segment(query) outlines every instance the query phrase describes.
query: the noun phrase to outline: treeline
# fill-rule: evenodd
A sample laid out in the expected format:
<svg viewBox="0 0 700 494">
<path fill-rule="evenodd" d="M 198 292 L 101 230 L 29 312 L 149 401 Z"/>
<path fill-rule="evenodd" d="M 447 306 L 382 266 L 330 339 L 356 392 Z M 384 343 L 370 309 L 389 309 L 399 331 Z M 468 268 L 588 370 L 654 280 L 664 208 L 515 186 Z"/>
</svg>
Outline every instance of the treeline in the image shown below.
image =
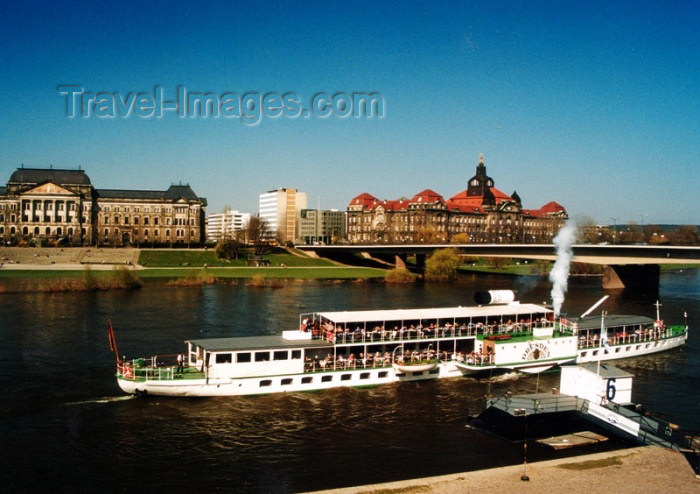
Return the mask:
<svg viewBox="0 0 700 494">
<path fill-rule="evenodd" d="M 663 227 L 659 225 L 640 225 L 634 222 L 623 225 L 597 225 L 591 220 L 587 220 L 578 224 L 578 242 L 588 244 L 614 244 L 633 245 L 637 244 L 660 245 L 684 245 L 693 246 L 700 245 L 700 234 L 696 225 L 681 225 L 673 227 Z"/>
</svg>

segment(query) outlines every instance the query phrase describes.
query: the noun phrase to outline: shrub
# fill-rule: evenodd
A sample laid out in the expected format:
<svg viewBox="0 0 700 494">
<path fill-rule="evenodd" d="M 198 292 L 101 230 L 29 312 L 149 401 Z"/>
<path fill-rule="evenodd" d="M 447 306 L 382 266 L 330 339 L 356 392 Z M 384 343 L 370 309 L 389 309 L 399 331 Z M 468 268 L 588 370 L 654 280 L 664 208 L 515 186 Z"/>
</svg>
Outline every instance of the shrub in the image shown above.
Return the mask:
<svg viewBox="0 0 700 494">
<path fill-rule="evenodd" d="M 255 275 L 251 277 L 251 278 L 247 283 L 247 285 L 251 286 L 262 287 L 266 286 L 266 278 L 261 275 Z"/>
<path fill-rule="evenodd" d="M 412 283 L 417 279 L 417 275 L 411 272 L 405 268 L 395 268 L 386 272 L 385 279 L 386 283 Z"/>
<path fill-rule="evenodd" d="M 425 276 L 426 280 L 435 281 L 449 281 L 455 278 L 460 260 L 461 259 L 454 248 L 438 249 L 426 260 L 425 269 Z"/>
<path fill-rule="evenodd" d="M 85 290 L 92 291 L 99 289 L 98 281 L 92 269 L 89 265 L 86 265 L 84 269 L 83 276 L 83 281 Z"/>
<path fill-rule="evenodd" d="M 119 266 L 116 271 L 117 277 L 117 281 L 118 285 L 122 288 L 130 289 L 134 289 L 141 288 L 142 282 L 134 272 L 134 271 L 129 269 L 124 266 Z"/>
</svg>

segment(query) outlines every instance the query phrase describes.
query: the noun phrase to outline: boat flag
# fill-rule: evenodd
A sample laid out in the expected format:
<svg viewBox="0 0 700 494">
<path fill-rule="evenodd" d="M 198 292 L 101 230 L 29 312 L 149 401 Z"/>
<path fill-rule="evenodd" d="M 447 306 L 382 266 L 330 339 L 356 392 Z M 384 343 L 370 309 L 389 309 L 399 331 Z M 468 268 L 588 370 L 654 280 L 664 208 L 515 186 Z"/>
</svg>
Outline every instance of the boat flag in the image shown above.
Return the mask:
<svg viewBox="0 0 700 494">
<path fill-rule="evenodd" d="M 119 360 L 116 341 L 111 320 L 109 320 L 108 329 L 108 338 L 110 349 L 110 351 L 114 353 L 117 360 L 118 362 Z"/>
</svg>

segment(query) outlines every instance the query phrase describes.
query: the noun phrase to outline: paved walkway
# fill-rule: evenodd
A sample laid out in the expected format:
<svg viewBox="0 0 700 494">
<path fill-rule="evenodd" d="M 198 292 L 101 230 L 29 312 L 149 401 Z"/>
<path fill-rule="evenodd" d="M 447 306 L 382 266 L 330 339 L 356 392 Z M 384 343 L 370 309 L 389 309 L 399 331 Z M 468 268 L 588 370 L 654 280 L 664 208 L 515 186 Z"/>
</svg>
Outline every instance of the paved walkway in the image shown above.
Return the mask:
<svg viewBox="0 0 700 494">
<path fill-rule="evenodd" d="M 552 494 L 556 493 L 605 492 L 644 494 L 651 493 L 700 494 L 700 481 L 682 454 L 656 446 L 649 446 L 528 464 L 525 468 L 521 465 L 419 479 L 322 491 L 317 491 L 326 494 L 357 494 L 482 493 Z M 520 480 L 525 471 L 530 481 Z"/>
</svg>

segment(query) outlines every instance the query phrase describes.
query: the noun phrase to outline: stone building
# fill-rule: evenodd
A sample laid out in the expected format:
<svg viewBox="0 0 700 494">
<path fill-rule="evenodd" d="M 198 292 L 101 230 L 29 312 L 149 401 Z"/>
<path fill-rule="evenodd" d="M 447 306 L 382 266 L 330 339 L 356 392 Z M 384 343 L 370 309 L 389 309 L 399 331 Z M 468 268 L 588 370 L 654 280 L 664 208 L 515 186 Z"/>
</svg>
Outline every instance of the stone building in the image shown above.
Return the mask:
<svg viewBox="0 0 700 494">
<path fill-rule="evenodd" d="M 198 197 L 188 185 L 172 185 L 165 191 L 107 189 L 95 189 L 84 170 L 22 168 L 14 171 L 5 187 L 0 187 L 0 238 L 7 244 L 19 244 L 23 242 L 59 243 L 66 245 L 148 245 L 197 244 L 204 242 L 204 211 L 206 199 Z"/>
<path fill-rule="evenodd" d="M 475 174 L 467 183 L 467 188 L 447 200 L 428 188 L 409 199 L 381 200 L 365 192 L 352 199 L 347 209 L 347 239 L 353 243 L 442 243 L 449 242 L 459 235 L 455 240 L 467 243 L 550 243 L 563 223 L 568 218 L 565 208 L 555 202 L 550 202 L 538 209 L 523 209 L 520 196 L 515 192 L 510 196 L 495 188 L 493 179 L 487 175 L 482 154 Z"/>
</svg>

